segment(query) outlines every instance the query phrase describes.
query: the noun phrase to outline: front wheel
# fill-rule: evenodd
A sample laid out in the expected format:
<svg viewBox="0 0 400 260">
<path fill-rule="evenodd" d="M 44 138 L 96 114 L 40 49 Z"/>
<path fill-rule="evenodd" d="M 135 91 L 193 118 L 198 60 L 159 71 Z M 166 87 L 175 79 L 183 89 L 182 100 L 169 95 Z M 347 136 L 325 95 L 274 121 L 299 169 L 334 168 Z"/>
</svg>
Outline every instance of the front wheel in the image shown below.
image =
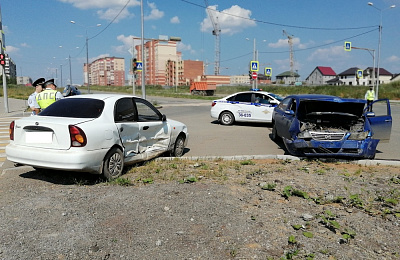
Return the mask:
<svg viewBox="0 0 400 260">
<path fill-rule="evenodd" d="M 123 154 L 121 150 L 117 148 L 112 148 L 106 155 L 103 162 L 103 176 L 109 180 L 112 180 L 117 178 L 121 176 L 122 174 L 124 163 Z"/>
<path fill-rule="evenodd" d="M 171 156 L 176 157 L 180 157 L 182 156 L 184 152 L 184 148 L 185 138 L 181 135 L 179 136 L 178 136 L 175 142 L 173 150 L 171 152 Z"/>
<path fill-rule="evenodd" d="M 232 113 L 227 111 L 225 111 L 221 113 L 220 117 L 220 121 L 222 125 L 232 125 L 234 122 L 234 117 Z"/>
<path fill-rule="evenodd" d="M 273 121 L 272 126 L 272 130 L 270 136 L 271 140 L 276 141 L 278 137 L 275 123 Z"/>
</svg>

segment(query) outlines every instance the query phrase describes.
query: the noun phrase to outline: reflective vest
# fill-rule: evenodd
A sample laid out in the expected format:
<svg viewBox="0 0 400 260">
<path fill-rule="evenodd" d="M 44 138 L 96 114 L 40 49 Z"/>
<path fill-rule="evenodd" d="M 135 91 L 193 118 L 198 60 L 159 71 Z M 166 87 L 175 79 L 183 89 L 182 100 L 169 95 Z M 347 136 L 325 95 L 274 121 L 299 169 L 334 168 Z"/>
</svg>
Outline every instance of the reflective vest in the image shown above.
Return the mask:
<svg viewBox="0 0 400 260">
<path fill-rule="evenodd" d="M 375 90 L 368 90 L 366 96 L 366 100 L 372 100 L 373 101 L 375 96 L 374 91 Z"/>
<path fill-rule="evenodd" d="M 50 105 L 56 101 L 56 95 L 57 91 L 52 89 L 45 89 L 45 90 L 37 94 L 36 97 L 37 102 L 41 109 L 45 109 L 46 108 Z"/>
</svg>

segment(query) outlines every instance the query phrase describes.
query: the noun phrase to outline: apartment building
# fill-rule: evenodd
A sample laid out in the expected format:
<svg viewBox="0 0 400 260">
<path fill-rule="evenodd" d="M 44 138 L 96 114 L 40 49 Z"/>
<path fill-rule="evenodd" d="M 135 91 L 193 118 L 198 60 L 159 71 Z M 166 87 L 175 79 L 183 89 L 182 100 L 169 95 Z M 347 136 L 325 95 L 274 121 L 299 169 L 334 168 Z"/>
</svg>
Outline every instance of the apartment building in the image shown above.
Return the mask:
<svg viewBox="0 0 400 260">
<path fill-rule="evenodd" d="M 90 85 L 109 86 L 125 86 L 125 62 L 124 58 L 112 57 L 103 57 L 105 58 L 100 58 L 96 60 L 89 64 L 89 81 Z M 84 63 L 84 84 L 87 85 L 87 67 Z"/>
</svg>

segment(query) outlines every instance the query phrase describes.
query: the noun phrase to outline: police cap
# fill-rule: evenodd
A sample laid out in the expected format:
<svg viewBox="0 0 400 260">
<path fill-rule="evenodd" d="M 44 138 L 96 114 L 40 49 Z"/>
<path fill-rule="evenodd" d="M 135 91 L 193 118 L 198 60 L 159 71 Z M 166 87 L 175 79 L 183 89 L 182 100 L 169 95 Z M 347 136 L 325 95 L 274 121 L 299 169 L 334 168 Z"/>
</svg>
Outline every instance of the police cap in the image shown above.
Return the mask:
<svg viewBox="0 0 400 260">
<path fill-rule="evenodd" d="M 54 79 L 50 79 L 45 82 L 44 83 L 43 87 L 47 87 L 46 86 L 51 84 L 54 85 L 56 85 L 54 83 Z"/>
<path fill-rule="evenodd" d="M 45 78 L 40 78 L 38 79 L 34 82 L 33 82 L 32 86 L 35 87 L 39 85 L 43 85 L 45 82 Z"/>
</svg>

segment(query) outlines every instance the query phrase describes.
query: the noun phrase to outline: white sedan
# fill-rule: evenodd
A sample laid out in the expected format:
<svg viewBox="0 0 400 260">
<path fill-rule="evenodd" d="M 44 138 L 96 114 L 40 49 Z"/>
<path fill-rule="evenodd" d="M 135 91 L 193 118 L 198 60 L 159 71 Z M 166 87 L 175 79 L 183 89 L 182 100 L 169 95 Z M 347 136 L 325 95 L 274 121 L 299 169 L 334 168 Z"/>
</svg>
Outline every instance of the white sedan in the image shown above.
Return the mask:
<svg viewBox="0 0 400 260">
<path fill-rule="evenodd" d="M 255 122 L 268 123 L 272 122 L 272 114 L 274 109 L 280 102 L 283 98 L 275 94 L 261 91 L 246 91 L 244 92 L 240 92 L 233 94 L 221 99 L 215 100 L 212 102 L 211 113 L 211 117 L 217 119 L 222 125 L 230 125 L 235 122 Z"/>
<path fill-rule="evenodd" d="M 7 159 L 18 164 L 33 166 L 35 168 L 87 172 L 102 174 L 109 179 L 115 179 L 121 175 L 124 165 L 130 164 L 151 159 L 167 152 L 176 157 L 182 156 L 189 137 L 186 125 L 177 121 L 168 119 L 162 114 L 149 102 L 141 98 L 127 95 L 105 94 L 95 94 L 91 95 L 78 95 L 57 101 L 36 116 L 21 118 L 10 123 L 10 143 L 6 148 Z"/>
</svg>

